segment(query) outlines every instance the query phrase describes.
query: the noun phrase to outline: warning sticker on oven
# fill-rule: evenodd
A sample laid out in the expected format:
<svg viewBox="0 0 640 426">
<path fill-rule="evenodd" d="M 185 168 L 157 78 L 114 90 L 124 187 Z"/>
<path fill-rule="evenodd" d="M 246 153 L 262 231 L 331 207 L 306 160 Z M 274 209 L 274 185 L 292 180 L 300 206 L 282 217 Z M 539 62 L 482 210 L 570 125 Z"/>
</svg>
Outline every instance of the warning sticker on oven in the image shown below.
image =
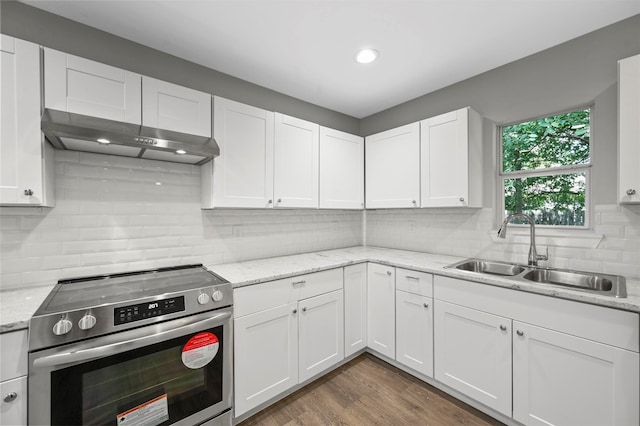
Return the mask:
<svg viewBox="0 0 640 426">
<path fill-rule="evenodd" d="M 203 367 L 213 360 L 218 351 L 219 345 L 218 337 L 214 334 L 209 332 L 203 332 L 197 334 L 189 339 L 182 349 L 182 360 L 184 365 L 191 369 L 197 369 Z"/>
<path fill-rule="evenodd" d="M 169 417 L 167 397 L 167 393 L 137 406 L 123 413 L 117 415 L 117 425 L 122 426 L 134 425 L 137 426 L 156 426 L 170 419 Z"/>
</svg>

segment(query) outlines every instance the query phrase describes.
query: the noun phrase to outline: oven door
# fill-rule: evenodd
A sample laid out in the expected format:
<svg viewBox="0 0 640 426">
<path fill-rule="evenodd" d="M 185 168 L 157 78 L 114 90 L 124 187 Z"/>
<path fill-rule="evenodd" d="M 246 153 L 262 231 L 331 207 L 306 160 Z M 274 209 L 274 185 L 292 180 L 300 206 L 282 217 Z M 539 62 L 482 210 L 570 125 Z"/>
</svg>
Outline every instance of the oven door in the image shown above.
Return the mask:
<svg viewBox="0 0 640 426">
<path fill-rule="evenodd" d="M 29 424 L 72 425 L 197 425 L 231 409 L 232 387 L 232 307 L 155 324 L 29 354 Z"/>
</svg>

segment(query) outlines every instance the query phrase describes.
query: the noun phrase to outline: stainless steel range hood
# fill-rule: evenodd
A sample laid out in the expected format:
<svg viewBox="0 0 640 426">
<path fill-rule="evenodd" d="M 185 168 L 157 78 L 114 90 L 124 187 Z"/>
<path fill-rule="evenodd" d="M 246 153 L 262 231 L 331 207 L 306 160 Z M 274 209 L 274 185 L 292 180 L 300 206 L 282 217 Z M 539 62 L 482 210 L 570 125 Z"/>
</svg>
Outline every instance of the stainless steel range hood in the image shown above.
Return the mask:
<svg viewBox="0 0 640 426">
<path fill-rule="evenodd" d="M 45 109 L 41 123 L 42 130 L 46 137 L 55 148 L 165 161 L 201 165 L 220 155 L 219 147 L 214 139 L 210 138 L 148 127 L 72 113 L 49 109 Z"/>
</svg>

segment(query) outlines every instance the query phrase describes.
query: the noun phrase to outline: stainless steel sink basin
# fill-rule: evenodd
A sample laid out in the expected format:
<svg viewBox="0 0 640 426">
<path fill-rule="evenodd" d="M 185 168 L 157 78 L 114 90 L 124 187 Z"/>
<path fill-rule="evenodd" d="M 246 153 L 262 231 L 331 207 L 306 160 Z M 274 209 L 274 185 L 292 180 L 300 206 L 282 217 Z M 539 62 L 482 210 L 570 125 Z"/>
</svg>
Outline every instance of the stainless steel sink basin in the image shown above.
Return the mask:
<svg viewBox="0 0 640 426">
<path fill-rule="evenodd" d="M 504 276 L 514 276 L 523 272 L 528 269 L 520 265 L 502 262 L 490 261 L 479 259 L 469 259 L 450 266 L 452 268 L 474 272 Z"/>
<path fill-rule="evenodd" d="M 522 279 L 539 283 L 557 285 L 604 294 L 608 294 L 617 297 L 626 297 L 626 287 L 623 277 L 613 275 L 589 273 L 585 272 L 559 270 L 549 269 L 533 269 L 522 275 Z"/>
<path fill-rule="evenodd" d="M 566 270 L 553 268 L 541 268 L 533 266 L 527 266 L 505 262 L 494 261 L 472 258 L 446 266 L 445 268 L 468 272 L 472 274 L 500 276 L 518 282 L 526 282 L 565 287 L 565 288 L 613 297 L 623 298 L 627 296 L 625 278 L 621 276 L 605 274 Z"/>
</svg>

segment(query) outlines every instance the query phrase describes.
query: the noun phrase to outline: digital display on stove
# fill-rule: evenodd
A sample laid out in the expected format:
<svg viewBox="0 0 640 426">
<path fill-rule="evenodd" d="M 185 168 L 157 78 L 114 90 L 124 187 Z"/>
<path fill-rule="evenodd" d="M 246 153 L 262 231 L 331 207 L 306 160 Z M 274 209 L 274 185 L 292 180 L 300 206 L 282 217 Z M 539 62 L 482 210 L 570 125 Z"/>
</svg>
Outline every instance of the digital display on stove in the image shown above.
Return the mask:
<svg viewBox="0 0 640 426">
<path fill-rule="evenodd" d="M 185 305 L 184 296 L 171 298 L 122 307 L 114 308 L 114 325 L 120 325 L 172 313 L 180 312 L 185 310 Z"/>
</svg>

